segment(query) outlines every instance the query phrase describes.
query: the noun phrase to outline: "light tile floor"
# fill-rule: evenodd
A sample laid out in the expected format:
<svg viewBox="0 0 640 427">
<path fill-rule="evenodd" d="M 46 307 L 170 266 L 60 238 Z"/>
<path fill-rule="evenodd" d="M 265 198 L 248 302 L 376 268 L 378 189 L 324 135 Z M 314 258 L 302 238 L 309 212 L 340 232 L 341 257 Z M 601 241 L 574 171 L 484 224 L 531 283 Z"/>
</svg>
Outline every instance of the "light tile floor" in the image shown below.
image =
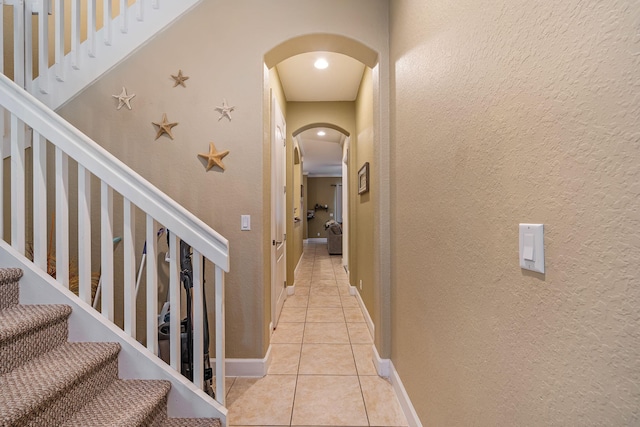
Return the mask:
<svg viewBox="0 0 640 427">
<path fill-rule="evenodd" d="M 271 364 L 267 375 L 262 378 L 228 378 L 227 404 L 229 408 L 228 424 L 232 426 L 407 426 L 406 421 L 390 383 L 377 375 L 372 359 L 372 340 L 356 298 L 350 295 L 347 276 L 341 264 L 341 257 L 329 255 L 325 244 L 305 243 L 304 253 L 296 279 L 295 294 L 287 298 L 276 330 L 271 339 Z"/>
</svg>

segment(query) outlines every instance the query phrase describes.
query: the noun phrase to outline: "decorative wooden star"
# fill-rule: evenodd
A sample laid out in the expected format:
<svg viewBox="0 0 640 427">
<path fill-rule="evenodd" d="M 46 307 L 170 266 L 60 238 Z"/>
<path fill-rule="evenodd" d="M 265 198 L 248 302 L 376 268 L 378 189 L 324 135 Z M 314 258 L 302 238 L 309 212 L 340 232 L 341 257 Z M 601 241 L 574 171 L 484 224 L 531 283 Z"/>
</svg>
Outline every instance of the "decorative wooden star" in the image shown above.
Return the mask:
<svg viewBox="0 0 640 427">
<path fill-rule="evenodd" d="M 172 128 L 178 125 L 180 123 L 175 122 L 173 123 L 169 123 L 167 119 L 166 113 L 163 113 L 163 117 L 161 122 L 159 123 L 153 122 L 151 123 L 159 127 L 158 128 L 157 134 L 155 139 L 157 140 L 161 135 L 166 133 L 172 140 L 174 139 L 172 133 Z"/>
<path fill-rule="evenodd" d="M 179 70 L 179 72 L 177 76 L 175 75 L 171 75 L 175 82 L 174 87 L 180 85 L 186 88 L 186 86 L 184 82 L 190 78 L 187 76 L 183 76 L 182 71 L 183 70 Z"/>
<path fill-rule="evenodd" d="M 218 106 L 214 109 L 219 112 L 221 114 L 218 120 L 219 122 L 223 117 L 227 117 L 230 122 L 231 120 L 231 112 L 235 110 L 235 106 L 228 106 L 226 99 L 223 98 L 223 101 L 222 106 Z"/>
<path fill-rule="evenodd" d="M 197 156 L 202 158 L 207 159 L 208 162 L 205 170 L 209 171 L 212 167 L 217 166 L 224 171 L 226 166 L 222 163 L 222 159 L 229 154 L 229 150 L 221 151 L 223 152 L 218 152 L 213 142 L 210 142 L 210 146 L 209 153 L 205 154 L 200 152 Z"/>
<path fill-rule="evenodd" d="M 132 98 L 136 96 L 135 94 L 128 95 L 126 91 L 125 87 L 122 87 L 122 92 L 118 95 L 113 95 L 111 96 L 117 99 L 118 99 L 118 103 L 117 110 L 121 109 L 124 105 L 126 105 L 130 111 L 132 108 L 130 102 Z"/>
</svg>

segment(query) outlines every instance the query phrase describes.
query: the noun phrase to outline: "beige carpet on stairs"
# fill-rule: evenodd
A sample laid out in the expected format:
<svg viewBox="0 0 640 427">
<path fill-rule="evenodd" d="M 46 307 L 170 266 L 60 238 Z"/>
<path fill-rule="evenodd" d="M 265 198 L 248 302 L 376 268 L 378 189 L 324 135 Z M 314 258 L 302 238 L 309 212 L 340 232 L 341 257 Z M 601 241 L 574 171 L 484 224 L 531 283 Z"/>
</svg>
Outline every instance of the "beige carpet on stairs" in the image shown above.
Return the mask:
<svg viewBox="0 0 640 427">
<path fill-rule="evenodd" d="M 166 406 L 167 396 L 171 386 L 168 381 L 156 380 L 123 380 L 118 378 L 118 354 L 121 347 L 116 343 L 68 343 L 68 320 L 72 309 L 65 305 L 19 305 L 19 287 L 27 285 L 20 282 L 22 270 L 0 268 L 0 426 L 98 426 L 219 427 L 221 422 L 217 419 L 191 419 L 167 418 Z"/>
</svg>

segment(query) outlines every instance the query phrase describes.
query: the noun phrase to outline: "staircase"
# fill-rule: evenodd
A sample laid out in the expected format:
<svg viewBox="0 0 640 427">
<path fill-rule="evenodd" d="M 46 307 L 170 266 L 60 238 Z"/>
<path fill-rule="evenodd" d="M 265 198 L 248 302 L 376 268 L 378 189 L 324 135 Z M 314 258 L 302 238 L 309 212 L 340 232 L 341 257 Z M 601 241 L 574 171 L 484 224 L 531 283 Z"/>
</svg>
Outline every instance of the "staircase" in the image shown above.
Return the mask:
<svg viewBox="0 0 640 427">
<path fill-rule="evenodd" d="M 86 0 L 73 0 L 0 0 L 0 34 L 8 38 L 4 22 L 13 21 L 12 48 L 3 52 L 4 40 L 0 40 L 0 71 L 13 69 L 12 76 L 0 75 L 0 270 L 11 277 L 0 277 L 0 425 L 226 425 L 225 388 L 225 275 L 229 270 L 229 244 L 225 238 L 136 173 L 53 111 L 201 0 Z M 159 250 L 157 236 L 160 229 L 172 231 L 168 239 L 169 271 L 163 277 L 169 289 L 170 307 L 183 307 L 184 298 L 180 282 L 179 247 L 182 240 L 192 247 L 193 271 L 193 382 L 181 376 L 182 354 L 180 319 L 185 313 L 170 316 L 169 365 L 159 359 L 158 324 Z M 205 265 L 209 298 L 214 298 L 211 352 L 215 359 L 215 400 L 205 393 L 204 303 Z M 92 272 L 98 264 L 102 292 L 98 312 L 92 308 Z M 37 36 L 46 38 L 50 20 L 54 20 L 54 55 L 48 56 L 48 40 L 40 39 L 36 50 L 32 22 L 37 22 Z M 121 234 L 122 259 L 114 257 L 114 223 Z M 18 303 L 17 284 L 20 274 L 8 267 L 18 267 L 24 274 Z M 48 275 L 49 256 L 55 256 L 55 278 Z M 64 5 L 71 4 L 71 21 L 65 18 Z M 140 255 L 144 246 L 146 261 L 143 276 Z M 86 39 L 80 37 L 83 22 L 88 24 Z M 120 14 L 104 13 L 119 5 Z M 144 325 L 138 325 L 137 317 L 145 316 Z M 2 62 L 12 57 L 13 68 Z M 72 37 L 64 41 L 68 29 Z M 116 416 L 132 417 L 116 421 Z"/>
<path fill-rule="evenodd" d="M 98 342 L 68 342 L 68 319 L 71 313 L 71 306 L 58 304 L 44 305 L 19 305 L 19 281 L 23 274 L 20 268 L 0 268 L 0 391 L 0 426 L 175 426 L 216 427 L 221 425 L 219 419 L 191 418 L 167 418 L 167 398 L 171 385 L 169 381 L 157 380 L 124 380 L 118 378 L 118 355 L 121 348 L 118 343 Z"/>
</svg>

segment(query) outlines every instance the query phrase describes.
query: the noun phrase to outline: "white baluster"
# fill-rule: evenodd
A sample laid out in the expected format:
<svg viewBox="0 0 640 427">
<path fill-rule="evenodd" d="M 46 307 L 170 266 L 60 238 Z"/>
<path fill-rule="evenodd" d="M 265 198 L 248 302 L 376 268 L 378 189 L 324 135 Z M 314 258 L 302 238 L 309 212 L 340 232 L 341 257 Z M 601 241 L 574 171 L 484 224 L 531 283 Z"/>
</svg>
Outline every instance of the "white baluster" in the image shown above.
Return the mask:
<svg viewBox="0 0 640 427">
<path fill-rule="evenodd" d="M 15 114 L 11 114 L 11 158 L 10 162 L 11 166 L 11 244 L 20 254 L 25 255 L 25 225 L 26 221 L 25 172 L 26 171 L 24 138 L 25 139 L 24 125 Z"/>
<path fill-rule="evenodd" d="M 55 156 L 56 196 L 55 235 L 56 247 L 55 258 L 56 256 L 56 279 L 67 288 L 69 287 L 69 193 L 68 170 L 68 156 L 60 149 L 56 146 Z"/>
<path fill-rule="evenodd" d="M 199 252 L 194 249 L 192 255 L 193 283 L 193 359 L 194 366 L 193 371 L 193 382 L 198 388 L 203 389 L 204 367 L 204 362 L 203 358 L 204 352 L 204 320 L 202 262 L 202 257 Z"/>
<path fill-rule="evenodd" d="M 32 143 L 33 157 L 33 243 L 34 263 L 41 269 L 46 271 L 47 267 L 47 199 L 47 160 L 46 139 L 34 130 Z"/>
<path fill-rule="evenodd" d="M 71 50 L 70 54 L 71 58 L 71 66 L 77 71 L 80 67 L 80 49 L 81 41 L 80 37 L 81 23 L 81 17 L 80 0 L 72 0 L 71 9 Z"/>
<path fill-rule="evenodd" d="M 137 11 L 136 18 L 139 21 L 144 21 L 144 12 L 146 0 L 138 0 L 136 3 L 137 7 Z"/>
<path fill-rule="evenodd" d="M 112 42 L 112 0 L 104 0 L 103 5 L 103 23 L 104 41 L 105 45 L 110 46 Z"/>
<path fill-rule="evenodd" d="M 158 355 L 158 312 L 157 308 L 158 304 L 157 273 L 157 246 L 155 226 L 155 220 L 149 215 L 146 216 L 146 237 L 147 261 L 146 270 L 147 278 L 146 282 L 147 302 L 147 348 L 153 353 Z"/>
<path fill-rule="evenodd" d="M 179 250 L 179 238 L 171 231 L 169 239 L 170 265 L 170 273 L 169 282 L 170 290 L 169 292 L 170 296 L 169 300 L 170 304 L 170 364 L 172 368 L 179 372 L 181 367 L 181 338 L 180 327 L 181 319 L 180 288 L 179 267 L 180 263 Z"/>
<path fill-rule="evenodd" d="M 38 18 L 38 69 L 39 76 L 38 83 L 40 92 L 44 94 L 48 93 L 49 79 L 49 21 L 48 17 L 50 0 L 41 0 L 39 3 Z"/>
<path fill-rule="evenodd" d="M 25 3 L 24 6 L 25 8 L 23 16 L 24 22 L 24 69 L 25 89 L 32 94 L 33 80 L 33 52 L 32 45 L 33 47 L 32 14 L 31 4 Z"/>
<path fill-rule="evenodd" d="M 91 304 L 92 291 L 91 286 L 91 188 L 91 173 L 78 163 L 78 263 L 79 285 L 79 297 L 84 301 Z"/>
<path fill-rule="evenodd" d="M 96 51 L 96 32 L 97 16 L 96 12 L 97 4 L 97 0 L 87 0 L 87 38 L 86 42 L 88 47 L 88 54 L 91 58 L 95 57 Z"/>
<path fill-rule="evenodd" d="M 136 336 L 136 270 L 135 247 L 135 207 L 126 197 L 123 202 L 124 207 L 123 224 L 124 266 L 124 331 L 135 340 Z"/>
<path fill-rule="evenodd" d="M 24 14 L 24 0 L 18 0 L 14 2 L 13 10 L 14 14 L 14 82 L 24 88 L 25 86 L 24 74 L 25 56 L 25 34 L 24 21 L 25 23 Z"/>
<path fill-rule="evenodd" d="M 160 7 L 159 0 L 153 0 L 152 3 L 152 8 L 156 9 L 160 9 L 158 8 Z"/>
<path fill-rule="evenodd" d="M 114 258 L 113 254 L 114 250 L 113 233 L 113 190 L 103 181 L 101 184 L 101 283 L 101 309 L 102 315 L 110 321 L 114 321 Z"/>
<path fill-rule="evenodd" d="M 123 34 L 128 32 L 128 13 L 129 15 L 128 1 L 126 0 L 120 0 L 120 17 L 121 23 L 120 30 Z"/>
<path fill-rule="evenodd" d="M 225 404 L 225 377 L 226 373 L 225 366 L 225 298 L 224 272 L 217 264 L 215 267 L 215 313 L 216 319 L 215 323 L 216 327 L 216 388 L 215 393 L 217 401 L 224 406 Z"/>
<path fill-rule="evenodd" d="M 64 4 L 64 0 L 55 0 L 54 23 L 55 21 L 55 74 L 58 81 L 64 81 L 65 74 L 64 69 L 65 43 L 65 21 L 64 16 L 65 12 Z"/>
</svg>

